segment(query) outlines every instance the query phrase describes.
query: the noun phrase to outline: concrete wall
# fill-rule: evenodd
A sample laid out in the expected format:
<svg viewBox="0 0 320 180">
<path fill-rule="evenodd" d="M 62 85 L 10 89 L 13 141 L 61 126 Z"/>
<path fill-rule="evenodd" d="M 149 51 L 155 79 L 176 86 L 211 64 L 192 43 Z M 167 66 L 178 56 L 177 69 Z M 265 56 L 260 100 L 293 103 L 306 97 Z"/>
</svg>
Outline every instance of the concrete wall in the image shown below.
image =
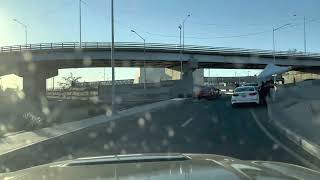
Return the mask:
<svg viewBox="0 0 320 180">
<path fill-rule="evenodd" d="M 275 97 L 270 98 L 268 104 L 269 115 L 272 115 L 271 119 L 281 124 L 295 133 L 300 135 L 320 145 L 320 135 L 319 131 L 320 127 L 320 80 L 316 80 L 314 81 L 308 81 L 298 82 L 294 85 L 295 84 L 286 84 L 278 87 L 275 94 L 271 93 Z"/>
<path fill-rule="evenodd" d="M 143 84 L 121 85 L 116 86 L 116 103 L 119 104 L 128 102 L 149 101 L 159 101 L 174 98 L 172 92 L 173 87 L 176 85 L 177 81 L 163 81 L 165 82 L 157 83 L 147 83 L 146 85 L 146 89 L 143 88 Z M 105 85 L 103 85 L 98 87 L 98 97 L 100 101 L 107 102 L 111 102 L 111 86 Z"/>
<path fill-rule="evenodd" d="M 172 80 L 171 76 L 167 74 L 165 68 L 146 68 L 146 83 L 157 83 L 161 81 Z M 135 79 L 135 83 L 143 83 L 145 79 L 144 68 L 140 68 L 138 73 Z"/>
<path fill-rule="evenodd" d="M 178 71 L 173 69 L 163 68 L 146 68 L 146 74 L 147 78 L 146 79 L 146 83 L 159 83 L 160 81 L 175 80 L 179 80 L 181 75 L 180 76 L 180 71 Z M 195 85 L 200 85 L 200 86 L 204 85 L 204 70 L 202 69 L 198 69 L 193 72 L 193 80 Z M 140 68 L 138 73 L 135 79 L 135 83 L 143 83 L 144 81 L 144 72 L 143 68 Z"/>
<path fill-rule="evenodd" d="M 281 76 L 284 78 L 284 82 L 285 84 L 292 83 L 293 83 L 295 79 L 296 82 L 298 82 L 308 79 L 320 79 L 320 74 L 310 73 L 295 71 L 292 71 L 285 73 Z"/>
</svg>

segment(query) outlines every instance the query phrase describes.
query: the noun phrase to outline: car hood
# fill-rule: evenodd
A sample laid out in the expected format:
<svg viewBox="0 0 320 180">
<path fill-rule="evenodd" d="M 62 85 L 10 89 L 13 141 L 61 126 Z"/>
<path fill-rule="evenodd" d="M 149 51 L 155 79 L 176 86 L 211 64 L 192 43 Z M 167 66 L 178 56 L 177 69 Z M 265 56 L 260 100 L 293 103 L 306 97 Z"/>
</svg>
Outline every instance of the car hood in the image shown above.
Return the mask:
<svg viewBox="0 0 320 180">
<path fill-rule="evenodd" d="M 243 179 L 270 180 L 286 179 L 290 180 L 299 179 L 320 179 L 320 173 L 303 167 L 284 163 L 260 161 L 244 161 L 224 156 L 201 154 L 181 154 L 177 155 L 167 154 L 140 154 L 138 155 L 114 156 L 97 157 L 58 162 L 0 175 L 0 179 L 9 180 L 21 180 L 19 179 L 29 180 L 44 179 L 49 180 L 64 179 L 71 180 L 116 179 L 122 180 L 137 179 L 144 179 L 157 180 L 164 179 L 171 180 L 186 179 L 188 180 L 199 179 L 238 180 Z"/>
</svg>

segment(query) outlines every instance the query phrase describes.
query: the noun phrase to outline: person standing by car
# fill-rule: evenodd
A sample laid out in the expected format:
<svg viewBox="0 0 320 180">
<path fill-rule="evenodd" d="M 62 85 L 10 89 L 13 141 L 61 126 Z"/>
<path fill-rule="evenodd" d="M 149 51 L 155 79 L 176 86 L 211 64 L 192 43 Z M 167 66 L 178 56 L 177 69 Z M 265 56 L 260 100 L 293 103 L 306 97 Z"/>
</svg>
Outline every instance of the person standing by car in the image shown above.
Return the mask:
<svg viewBox="0 0 320 180">
<path fill-rule="evenodd" d="M 265 105 L 266 103 L 266 97 L 268 93 L 266 92 L 268 91 L 267 87 L 267 83 L 263 82 L 262 81 L 259 92 L 261 104 Z"/>
</svg>

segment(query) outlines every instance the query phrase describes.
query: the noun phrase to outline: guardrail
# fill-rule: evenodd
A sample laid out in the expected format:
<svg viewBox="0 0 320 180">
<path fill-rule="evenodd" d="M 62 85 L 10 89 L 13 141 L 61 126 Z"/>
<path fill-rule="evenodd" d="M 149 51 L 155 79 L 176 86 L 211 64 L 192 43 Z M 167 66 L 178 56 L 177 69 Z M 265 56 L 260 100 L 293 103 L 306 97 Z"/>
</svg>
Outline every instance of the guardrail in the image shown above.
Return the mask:
<svg viewBox="0 0 320 180">
<path fill-rule="evenodd" d="M 168 44 L 150 43 L 146 43 L 146 50 L 162 50 L 179 52 L 182 51 L 186 53 L 222 53 L 229 54 L 250 55 L 273 56 L 273 51 L 271 50 L 247 49 L 241 48 L 214 47 L 206 46 L 201 46 L 185 45 L 183 49 L 177 44 Z M 13 52 L 41 50 L 69 49 L 80 49 L 80 42 L 61 42 L 59 43 L 50 43 L 28 44 L 22 45 L 6 46 L 0 47 L 0 53 Z M 286 56 L 295 57 L 320 58 L 320 53 L 306 53 L 300 52 L 280 51 L 276 51 L 274 56 L 281 56 L 288 57 Z M 81 42 L 81 48 L 86 49 L 95 49 L 100 48 L 102 49 L 111 48 L 111 42 Z M 144 48 L 144 44 L 142 43 L 123 42 L 115 43 L 115 48 L 120 49 L 126 49 L 139 50 Z"/>
</svg>

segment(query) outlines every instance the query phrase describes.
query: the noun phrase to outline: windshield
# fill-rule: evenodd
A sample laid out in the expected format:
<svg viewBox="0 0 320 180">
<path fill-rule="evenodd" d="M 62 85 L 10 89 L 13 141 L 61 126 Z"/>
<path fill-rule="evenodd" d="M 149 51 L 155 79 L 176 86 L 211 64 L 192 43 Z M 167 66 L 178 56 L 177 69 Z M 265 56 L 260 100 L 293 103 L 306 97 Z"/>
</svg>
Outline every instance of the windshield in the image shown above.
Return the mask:
<svg viewBox="0 0 320 180">
<path fill-rule="evenodd" d="M 56 0 L 52 1 L 30 0 L 1 0 L 0 12 L 0 174 L 54 162 L 96 156 L 160 153 L 184 153 L 213 154 L 245 160 L 284 162 L 316 170 L 320 169 L 320 132 L 320 100 L 320 63 L 319 33 L 320 27 L 320 2 L 309 0 L 293 2 L 289 0 L 250 1 L 242 0 L 225 1 L 165 0 L 158 1 L 142 0 Z"/>
</svg>

